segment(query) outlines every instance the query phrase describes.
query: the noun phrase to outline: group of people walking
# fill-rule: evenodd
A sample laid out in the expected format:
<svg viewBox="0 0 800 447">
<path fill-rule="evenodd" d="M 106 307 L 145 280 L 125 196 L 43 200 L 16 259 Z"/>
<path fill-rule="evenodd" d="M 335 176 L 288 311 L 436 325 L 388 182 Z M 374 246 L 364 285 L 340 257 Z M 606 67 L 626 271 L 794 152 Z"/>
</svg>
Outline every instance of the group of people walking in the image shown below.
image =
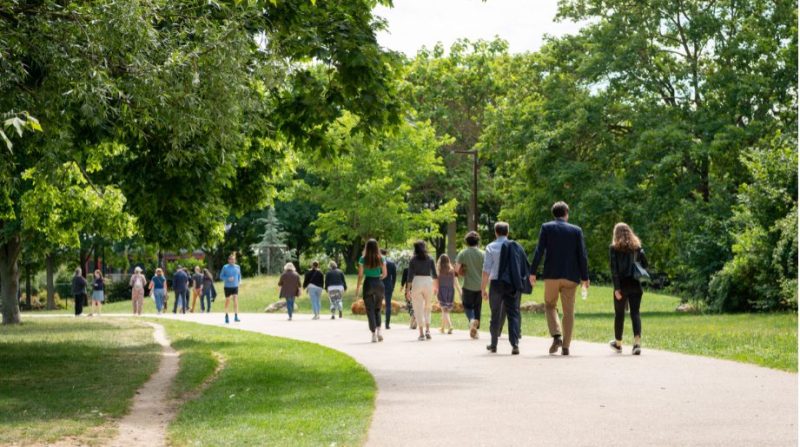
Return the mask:
<svg viewBox="0 0 800 447">
<path fill-rule="evenodd" d="M 178 266 L 172 277 L 171 284 L 174 297 L 172 312 L 175 314 L 179 313 L 195 312 L 197 301 L 200 301 L 200 312 L 211 312 L 211 303 L 216 299 L 217 293 L 214 283 L 214 277 L 210 270 L 195 266 L 191 276 L 186 268 Z M 156 268 L 154 274 L 148 282 L 142 269 L 137 266 L 130 278 L 128 284 L 131 290 L 131 300 L 134 315 L 141 315 L 145 296 L 149 293 L 153 298 L 158 315 L 168 310 L 168 294 L 170 285 L 162 268 Z M 235 262 L 237 257 L 233 254 L 228 257 L 228 262 L 221 270 L 219 277 L 223 282 L 225 297 L 225 323 L 229 322 L 228 310 L 230 301 L 234 302 L 234 321 L 238 323 L 238 289 L 241 278 L 241 269 Z M 75 316 L 82 315 L 84 304 L 87 300 L 87 281 L 82 275 L 82 269 L 77 267 L 72 280 L 72 292 L 75 302 Z M 89 316 L 100 314 L 105 297 L 105 280 L 100 270 L 95 270 L 91 293 L 92 311 Z M 191 293 L 191 305 L 189 303 Z"/>
<path fill-rule="evenodd" d="M 552 342 L 548 353 L 569 355 L 574 325 L 575 298 L 578 287 L 589 288 L 588 259 L 582 228 L 569 223 L 569 206 L 563 202 L 556 202 L 551 209 L 554 219 L 541 226 L 538 242 L 530 264 L 522 247 L 509 238 L 510 226 L 502 221 L 494 225 L 495 240 L 486 246 L 485 253 L 480 250 L 480 236 L 472 230 L 464 237 L 467 247 L 459 253 L 453 265 L 447 255 L 441 255 L 436 263 L 429 255 L 424 241 L 414 242 L 414 253 L 402 280 L 411 318 L 410 328 L 418 328 L 418 341 L 430 340 L 431 311 L 433 299 L 437 298 L 442 311 L 442 332 L 453 332 L 450 316 L 456 292 L 460 295 L 469 324 L 470 336 L 477 340 L 482 316 L 482 301 L 488 300 L 491 312 L 489 352 L 497 352 L 498 339 L 507 321 L 508 339 L 514 355 L 518 354 L 521 335 L 520 301 L 522 293 L 531 293 L 540 278 L 544 281 L 545 315 Z M 625 310 L 629 306 L 634 334 L 633 355 L 641 354 L 641 326 L 640 309 L 643 278 L 647 276 L 648 263 L 639 239 L 626 223 L 618 223 L 614 228 L 609 253 L 609 262 L 614 285 L 614 339 L 609 342 L 612 349 L 621 353 Z M 386 330 L 391 316 L 391 296 L 394 286 L 396 268 L 373 238 L 366 242 L 359 264 L 356 297 L 363 297 L 373 343 L 383 341 L 381 326 L 381 306 L 386 303 Z M 316 276 L 315 267 L 305 276 L 308 283 Z M 562 308 L 561 318 L 556 308 L 560 299 Z M 538 270 L 543 261 L 543 273 L 539 277 Z"/>
</svg>

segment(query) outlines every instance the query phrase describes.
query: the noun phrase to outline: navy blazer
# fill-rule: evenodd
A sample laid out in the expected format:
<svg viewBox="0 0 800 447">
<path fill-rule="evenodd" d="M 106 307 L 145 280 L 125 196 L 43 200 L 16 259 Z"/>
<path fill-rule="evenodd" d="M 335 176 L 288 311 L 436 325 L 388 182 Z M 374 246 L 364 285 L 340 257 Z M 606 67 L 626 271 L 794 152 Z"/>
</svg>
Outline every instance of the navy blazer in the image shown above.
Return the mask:
<svg viewBox="0 0 800 447">
<path fill-rule="evenodd" d="M 506 240 L 503 244 L 501 249 L 498 280 L 509 285 L 515 293 L 517 292 L 525 294 L 532 294 L 532 286 L 529 281 L 528 276 L 529 266 L 526 254 L 522 246 L 515 241 L 510 240 Z"/>
<path fill-rule="evenodd" d="M 583 233 L 580 227 L 568 223 L 562 219 L 557 219 L 542 225 L 530 272 L 536 274 L 539 264 L 544 256 L 544 270 L 542 278 L 547 279 L 567 279 L 577 283 L 583 280 L 588 280 L 588 258 Z"/>
<path fill-rule="evenodd" d="M 386 295 L 392 294 L 396 284 L 397 273 L 396 264 L 392 261 L 386 258 L 387 276 L 383 280 Z"/>
</svg>

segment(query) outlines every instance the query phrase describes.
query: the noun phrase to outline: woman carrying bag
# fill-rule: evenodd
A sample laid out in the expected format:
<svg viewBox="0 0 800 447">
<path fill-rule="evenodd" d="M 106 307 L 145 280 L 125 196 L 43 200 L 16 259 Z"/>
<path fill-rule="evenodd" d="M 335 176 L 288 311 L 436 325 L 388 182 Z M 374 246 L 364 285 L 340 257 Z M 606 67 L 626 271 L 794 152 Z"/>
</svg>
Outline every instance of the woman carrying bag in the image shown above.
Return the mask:
<svg viewBox="0 0 800 447">
<path fill-rule="evenodd" d="M 642 283 L 650 279 L 647 271 L 648 263 L 641 245 L 641 241 L 627 224 L 619 223 L 614 226 L 612 242 L 609 250 L 610 266 L 614 287 L 614 297 L 615 319 L 614 325 L 615 339 L 608 344 L 617 352 L 622 352 L 622 340 L 626 306 L 629 305 L 634 335 L 632 355 L 641 355 L 641 327 L 640 308 L 643 292 Z"/>
</svg>

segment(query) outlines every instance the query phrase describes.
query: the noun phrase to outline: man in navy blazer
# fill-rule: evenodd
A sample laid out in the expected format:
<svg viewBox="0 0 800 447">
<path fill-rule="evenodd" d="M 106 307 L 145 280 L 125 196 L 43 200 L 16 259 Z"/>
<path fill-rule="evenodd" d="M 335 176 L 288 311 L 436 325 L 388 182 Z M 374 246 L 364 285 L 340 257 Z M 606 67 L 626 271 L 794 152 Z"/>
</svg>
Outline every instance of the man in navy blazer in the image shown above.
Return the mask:
<svg viewBox="0 0 800 447">
<path fill-rule="evenodd" d="M 588 260 L 583 233 L 580 227 L 568 223 L 569 209 L 566 203 L 559 201 L 552 206 L 552 213 L 555 219 L 542 225 L 531 268 L 529 280 L 534 287 L 536 282 L 538 266 L 544 256 L 545 304 L 545 312 L 550 333 L 554 340 L 549 351 L 553 355 L 561 346 L 563 355 L 568 355 L 574 323 L 574 311 L 576 288 L 582 280 L 584 287 L 589 288 L 588 267 Z M 559 293 L 561 297 L 563 314 L 563 341 L 561 323 L 558 316 L 557 305 Z"/>
</svg>

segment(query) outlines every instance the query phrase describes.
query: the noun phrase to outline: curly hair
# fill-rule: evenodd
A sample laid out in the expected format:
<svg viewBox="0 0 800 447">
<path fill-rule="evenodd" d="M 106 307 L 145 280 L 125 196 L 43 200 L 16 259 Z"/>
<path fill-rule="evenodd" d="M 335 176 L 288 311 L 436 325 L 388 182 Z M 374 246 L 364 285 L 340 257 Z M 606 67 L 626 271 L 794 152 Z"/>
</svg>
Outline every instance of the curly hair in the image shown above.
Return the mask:
<svg viewBox="0 0 800 447">
<path fill-rule="evenodd" d="M 632 252 L 641 248 L 641 242 L 628 224 L 621 222 L 614 225 L 611 247 L 618 251 L 627 252 Z"/>
</svg>

